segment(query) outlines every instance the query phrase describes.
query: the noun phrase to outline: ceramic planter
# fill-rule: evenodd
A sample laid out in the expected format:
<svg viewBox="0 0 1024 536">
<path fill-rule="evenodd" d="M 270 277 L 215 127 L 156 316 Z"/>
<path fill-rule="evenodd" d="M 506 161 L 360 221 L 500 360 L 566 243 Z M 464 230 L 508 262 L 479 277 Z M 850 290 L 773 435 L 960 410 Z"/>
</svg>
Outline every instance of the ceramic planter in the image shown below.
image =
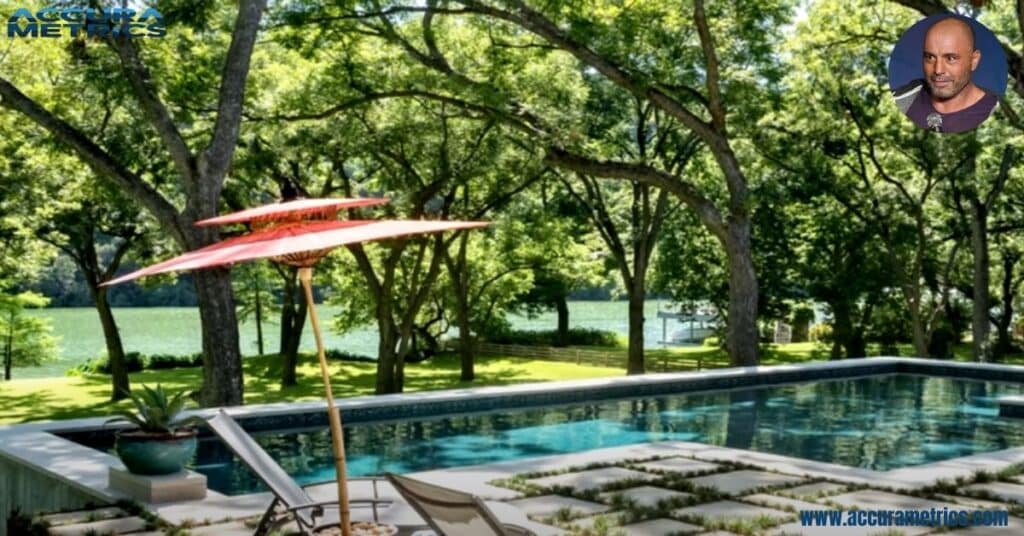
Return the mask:
<svg viewBox="0 0 1024 536">
<path fill-rule="evenodd" d="M 196 449 L 197 441 L 194 429 L 170 434 L 158 434 L 136 431 L 118 433 L 115 445 L 115 451 L 128 470 L 133 474 L 148 475 L 164 475 L 179 472 L 192 457 Z"/>
</svg>

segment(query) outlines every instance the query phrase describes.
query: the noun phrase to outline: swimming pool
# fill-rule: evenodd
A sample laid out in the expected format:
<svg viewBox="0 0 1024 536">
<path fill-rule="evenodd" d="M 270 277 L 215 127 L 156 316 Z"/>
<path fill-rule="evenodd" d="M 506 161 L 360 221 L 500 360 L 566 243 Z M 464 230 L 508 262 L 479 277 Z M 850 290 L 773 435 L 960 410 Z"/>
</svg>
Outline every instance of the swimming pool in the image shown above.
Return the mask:
<svg viewBox="0 0 1024 536">
<path fill-rule="evenodd" d="M 1024 445 L 1024 422 L 998 417 L 997 397 L 1024 393 L 1024 385 L 908 374 L 887 375 L 806 383 L 524 409 L 397 422 L 348 424 L 345 429 L 349 474 L 358 475 L 378 474 L 384 471 L 405 472 L 470 465 L 653 441 L 682 440 L 745 449 L 883 471 Z M 333 479 L 334 471 L 328 431 L 320 428 L 252 434 L 299 482 L 308 483 Z M 215 437 L 202 440 L 193 468 L 207 475 L 209 488 L 230 495 L 262 490 L 254 475 L 236 461 Z"/>
</svg>

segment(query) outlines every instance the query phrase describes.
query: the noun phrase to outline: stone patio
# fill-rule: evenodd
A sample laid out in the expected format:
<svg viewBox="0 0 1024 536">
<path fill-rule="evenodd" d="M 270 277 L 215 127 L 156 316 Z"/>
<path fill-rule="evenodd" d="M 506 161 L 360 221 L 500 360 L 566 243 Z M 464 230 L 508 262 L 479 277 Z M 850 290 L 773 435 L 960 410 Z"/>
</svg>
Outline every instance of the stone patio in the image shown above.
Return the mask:
<svg viewBox="0 0 1024 536">
<path fill-rule="evenodd" d="M 731 495 L 742 494 L 756 489 L 780 487 L 795 484 L 803 481 L 803 478 L 760 471 L 743 470 L 721 473 L 688 479 L 694 486 L 714 489 L 724 494 Z"/>
</svg>

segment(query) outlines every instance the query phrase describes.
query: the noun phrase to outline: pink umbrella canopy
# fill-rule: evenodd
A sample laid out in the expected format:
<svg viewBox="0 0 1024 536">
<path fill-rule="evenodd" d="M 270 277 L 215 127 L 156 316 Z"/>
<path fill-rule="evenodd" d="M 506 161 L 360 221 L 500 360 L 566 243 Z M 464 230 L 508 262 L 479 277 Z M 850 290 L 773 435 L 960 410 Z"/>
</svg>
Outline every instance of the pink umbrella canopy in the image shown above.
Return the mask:
<svg viewBox="0 0 1024 536">
<path fill-rule="evenodd" d="M 198 226 L 237 224 L 246 223 L 251 232 L 215 243 L 108 281 L 104 285 L 113 285 L 146 276 L 176 271 L 204 269 L 257 259 L 269 259 L 300 268 L 298 274 L 304 290 L 317 348 L 317 353 L 325 389 L 337 477 L 342 534 L 350 535 L 350 515 L 346 477 L 344 443 L 340 412 L 336 411 L 328 368 L 311 286 L 312 266 L 335 247 L 420 234 L 484 227 L 487 222 L 432 220 L 337 220 L 339 210 L 387 203 L 388 199 L 372 198 L 350 199 L 304 199 L 267 205 L 197 222 Z"/>
<path fill-rule="evenodd" d="M 142 277 L 175 271 L 193 270 L 226 265 L 244 261 L 269 258 L 276 259 L 307 252 L 326 252 L 335 247 L 346 245 L 426 233 L 484 227 L 486 222 L 431 220 L 330 220 L 322 221 L 287 223 L 264 228 L 245 235 L 230 238 L 130 273 L 108 281 L 103 285 L 114 285 Z"/>
</svg>

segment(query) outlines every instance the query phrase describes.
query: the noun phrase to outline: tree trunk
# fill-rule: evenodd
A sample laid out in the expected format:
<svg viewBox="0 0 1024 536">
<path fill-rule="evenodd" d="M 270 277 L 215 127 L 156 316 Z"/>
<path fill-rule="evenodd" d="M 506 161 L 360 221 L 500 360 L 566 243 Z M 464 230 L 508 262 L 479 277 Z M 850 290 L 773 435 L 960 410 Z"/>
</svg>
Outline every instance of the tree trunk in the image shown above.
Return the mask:
<svg viewBox="0 0 1024 536">
<path fill-rule="evenodd" d="M 125 357 L 121 338 L 107 298 L 108 289 L 104 287 L 98 287 L 93 290 L 94 303 L 99 316 L 104 335 L 105 342 L 111 373 L 112 388 L 111 401 L 117 401 L 128 397 L 130 392 L 130 382 L 125 363 Z"/>
<path fill-rule="evenodd" d="M 289 267 L 284 269 L 279 350 L 282 366 L 281 386 L 286 387 L 297 385 L 296 371 L 300 344 L 306 316 L 306 305 L 303 298 L 298 297 L 297 269 Z"/>
<path fill-rule="evenodd" d="M 971 237 L 974 262 L 972 331 L 972 351 L 974 360 L 980 362 L 989 362 L 991 357 L 989 310 L 989 267 L 990 263 L 987 230 L 987 207 L 977 198 L 971 200 Z"/>
<path fill-rule="evenodd" d="M 628 300 L 628 350 L 627 375 L 641 374 L 645 373 L 644 350 L 644 316 L 645 282 L 641 273 L 637 273 L 633 275 L 635 282 L 629 293 Z"/>
<path fill-rule="evenodd" d="M 475 378 L 473 344 L 470 325 L 468 287 L 463 281 L 456 285 L 458 306 L 457 315 L 457 320 L 459 332 L 459 350 L 461 366 L 461 371 L 460 380 L 466 382 L 473 381 Z"/>
<path fill-rule="evenodd" d="M 391 298 L 387 295 L 377 296 L 377 319 L 379 334 L 375 394 L 387 394 L 396 392 L 396 381 L 397 345 L 398 330 L 391 313 Z"/>
<path fill-rule="evenodd" d="M 850 343 L 853 329 L 850 303 L 845 300 L 838 300 L 830 304 L 833 312 L 833 337 L 834 341 L 831 355 L 831 359 L 836 360 L 844 358 L 843 350 L 847 348 Z M 848 351 L 844 357 L 851 357 Z"/>
<path fill-rule="evenodd" d="M 1013 344 L 1011 330 L 1013 311 L 1013 302 L 1015 295 L 1013 280 L 1014 269 L 1019 257 L 1004 252 L 1002 256 L 1003 262 L 1003 276 L 1001 284 L 1001 313 L 996 323 L 997 331 L 997 341 L 994 351 L 994 357 L 1000 358 L 1013 351 Z"/>
<path fill-rule="evenodd" d="M 240 351 L 235 303 L 231 283 L 230 270 L 225 267 L 197 271 L 193 274 L 197 295 L 202 326 L 203 370 L 204 379 L 200 400 L 205 407 L 219 406 L 235 406 L 243 404 L 243 374 Z"/>
<path fill-rule="evenodd" d="M 727 343 L 731 364 L 735 366 L 756 366 L 759 362 L 758 334 L 757 321 L 759 290 L 752 254 L 751 241 L 751 226 L 749 216 L 733 215 L 728 224 L 728 239 L 725 245 L 727 251 L 729 266 L 729 301 Z"/>
<path fill-rule="evenodd" d="M 921 318 L 920 293 L 918 289 L 917 295 L 907 300 L 911 319 L 913 340 L 916 357 L 926 358 L 930 356 L 928 349 L 929 344 L 927 331 Z"/>
<path fill-rule="evenodd" d="M 557 329 L 554 344 L 557 347 L 561 347 L 568 346 L 569 342 L 569 311 L 565 294 L 559 294 L 555 300 L 555 306 L 557 314 Z"/>
<path fill-rule="evenodd" d="M 255 298 L 255 317 L 257 334 L 258 356 L 264 356 L 264 343 L 262 325 L 262 314 L 261 291 L 260 284 L 257 283 Z"/>
<path fill-rule="evenodd" d="M 15 315 L 13 311 L 10 312 L 8 324 L 8 331 L 5 338 L 4 353 L 4 381 L 11 381 L 13 360 L 13 347 L 14 327 Z"/>
</svg>

